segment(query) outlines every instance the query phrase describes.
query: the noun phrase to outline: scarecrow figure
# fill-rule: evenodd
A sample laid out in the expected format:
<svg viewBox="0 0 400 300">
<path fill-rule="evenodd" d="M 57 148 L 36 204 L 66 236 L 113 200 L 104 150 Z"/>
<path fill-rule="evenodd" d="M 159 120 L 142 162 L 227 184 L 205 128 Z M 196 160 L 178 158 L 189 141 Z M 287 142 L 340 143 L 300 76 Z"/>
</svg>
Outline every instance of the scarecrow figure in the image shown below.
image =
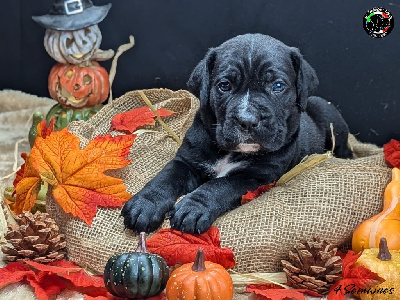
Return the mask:
<svg viewBox="0 0 400 300">
<path fill-rule="evenodd" d="M 103 51 L 99 49 L 101 43 L 102 37 L 98 24 L 105 18 L 111 8 L 111 4 L 103 6 L 94 6 L 91 0 L 56 0 L 53 5 L 49 14 L 41 16 L 32 16 L 33 20 L 46 29 L 44 44 L 47 51 L 52 58 L 61 63 L 79 64 L 83 62 L 88 62 L 92 60 L 103 61 L 111 58 L 114 54 L 114 50 Z"/>
<path fill-rule="evenodd" d="M 91 0 L 55 0 L 49 14 L 38 16 L 32 16 L 33 20 L 46 29 L 44 44 L 46 50 L 51 57 L 58 62 L 51 70 L 48 80 L 49 95 L 58 102 L 49 112 L 46 117 L 48 122 L 54 116 L 56 131 L 65 127 L 72 121 L 79 120 L 86 120 L 101 108 L 109 93 L 110 88 L 108 72 L 96 62 L 107 60 L 114 56 L 114 50 L 103 51 L 99 49 L 102 39 L 100 30 L 97 24 L 105 18 L 111 8 L 111 4 L 100 6 L 94 6 Z"/>
</svg>

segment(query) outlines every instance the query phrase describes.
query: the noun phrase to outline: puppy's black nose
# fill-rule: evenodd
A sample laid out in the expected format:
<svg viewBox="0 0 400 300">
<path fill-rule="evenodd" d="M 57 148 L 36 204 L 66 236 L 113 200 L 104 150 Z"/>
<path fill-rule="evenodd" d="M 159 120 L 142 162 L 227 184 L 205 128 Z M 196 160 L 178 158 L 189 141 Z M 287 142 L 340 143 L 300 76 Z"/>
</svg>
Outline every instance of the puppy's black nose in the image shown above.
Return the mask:
<svg viewBox="0 0 400 300">
<path fill-rule="evenodd" d="M 239 114 L 236 118 L 239 124 L 242 128 L 242 129 L 247 130 L 257 127 L 259 122 L 259 118 L 258 117 L 253 115 L 254 114 Z"/>
</svg>

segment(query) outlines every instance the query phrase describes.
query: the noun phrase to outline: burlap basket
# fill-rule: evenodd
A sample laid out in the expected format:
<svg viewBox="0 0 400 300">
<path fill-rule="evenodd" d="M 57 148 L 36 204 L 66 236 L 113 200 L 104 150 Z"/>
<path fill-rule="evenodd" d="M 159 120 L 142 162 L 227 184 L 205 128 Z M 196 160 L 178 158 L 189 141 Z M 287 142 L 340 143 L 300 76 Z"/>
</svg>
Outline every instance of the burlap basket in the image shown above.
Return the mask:
<svg viewBox="0 0 400 300">
<path fill-rule="evenodd" d="M 352 160 L 345 160 L 324 156 L 312 157 L 299 167 L 301 173 L 297 170 L 271 190 L 258 198 L 219 218 L 214 224 L 221 230 L 221 246 L 233 248 L 237 265 L 234 270 L 245 273 L 281 271 L 280 260 L 285 258 L 289 250 L 301 239 L 310 239 L 316 235 L 337 245 L 347 242 L 356 226 L 364 220 L 376 214 L 381 210 L 383 191 L 390 179 L 390 169 L 386 166 L 381 149 L 373 145 L 363 144 L 352 138 L 351 143 L 357 158 Z M 107 260 L 112 254 L 136 250 L 136 237 L 128 230 L 124 230 L 122 218 L 118 209 L 99 209 L 90 228 L 84 222 L 65 214 L 49 193 L 47 201 L 47 209 L 51 216 L 56 219 L 61 229 L 66 235 L 69 257 L 72 261 L 97 272 L 102 273 Z M 113 176 L 122 177 L 129 193 L 136 194 L 174 155 L 179 146 L 158 123 L 153 129 L 158 132 L 147 132 L 138 136 L 132 147 L 130 156 L 132 163 L 124 169 L 111 172 Z M 154 89 L 144 91 L 156 108 L 163 107 L 182 113 L 165 119 L 166 124 L 182 139 L 190 125 L 199 106 L 199 100 L 186 91 L 173 92 L 165 89 Z M 130 92 L 105 107 L 87 122 L 74 122 L 69 127 L 69 131 L 79 137 L 83 148 L 93 138 L 110 132 L 110 122 L 115 114 L 146 105 L 137 92 Z"/>
</svg>

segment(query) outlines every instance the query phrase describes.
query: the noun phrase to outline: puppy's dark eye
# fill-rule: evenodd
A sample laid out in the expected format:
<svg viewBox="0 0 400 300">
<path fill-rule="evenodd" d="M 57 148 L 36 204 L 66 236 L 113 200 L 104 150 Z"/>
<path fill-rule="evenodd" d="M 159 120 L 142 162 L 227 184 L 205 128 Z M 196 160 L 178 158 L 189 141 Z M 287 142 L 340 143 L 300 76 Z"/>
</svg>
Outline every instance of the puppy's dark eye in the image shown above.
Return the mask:
<svg viewBox="0 0 400 300">
<path fill-rule="evenodd" d="M 273 92 L 278 93 L 279 93 L 285 90 L 286 87 L 285 86 L 283 82 L 277 81 L 279 82 L 275 82 L 272 87 Z"/>
<path fill-rule="evenodd" d="M 217 85 L 218 89 L 222 92 L 227 92 L 231 90 L 232 89 L 231 84 L 227 81 L 223 81 L 221 82 Z"/>
</svg>

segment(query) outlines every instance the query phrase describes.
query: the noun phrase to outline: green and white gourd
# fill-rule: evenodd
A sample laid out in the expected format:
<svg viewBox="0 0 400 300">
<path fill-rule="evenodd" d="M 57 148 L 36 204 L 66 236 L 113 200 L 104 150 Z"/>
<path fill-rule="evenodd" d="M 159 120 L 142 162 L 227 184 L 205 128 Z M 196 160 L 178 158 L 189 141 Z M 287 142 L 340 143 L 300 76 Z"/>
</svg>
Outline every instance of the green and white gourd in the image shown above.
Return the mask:
<svg viewBox="0 0 400 300">
<path fill-rule="evenodd" d="M 155 296 L 162 292 L 165 288 L 169 277 L 169 269 L 164 259 L 159 255 L 148 253 L 146 246 L 146 237 L 144 232 L 140 234 L 138 246 L 136 252 L 115 255 L 109 259 L 105 267 L 104 276 L 105 285 L 108 291 L 115 296 L 136 299 L 143 299 Z"/>
</svg>

